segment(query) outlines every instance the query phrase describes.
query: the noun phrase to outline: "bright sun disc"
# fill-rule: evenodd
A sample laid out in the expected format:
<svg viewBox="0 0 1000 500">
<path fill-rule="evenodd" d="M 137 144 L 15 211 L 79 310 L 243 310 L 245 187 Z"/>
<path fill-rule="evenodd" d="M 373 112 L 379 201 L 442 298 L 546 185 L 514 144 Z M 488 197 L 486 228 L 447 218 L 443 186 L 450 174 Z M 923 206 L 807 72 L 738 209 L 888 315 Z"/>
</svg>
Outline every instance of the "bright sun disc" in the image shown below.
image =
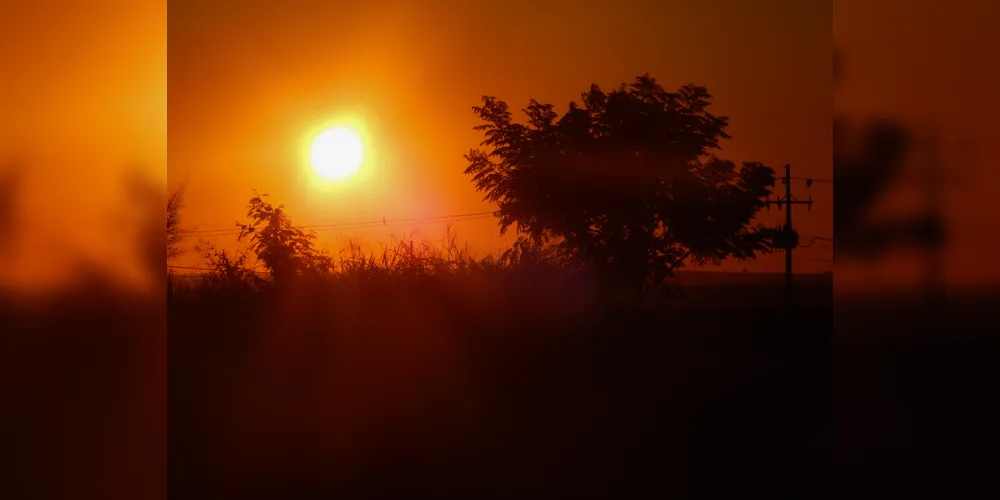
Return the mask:
<svg viewBox="0 0 1000 500">
<path fill-rule="evenodd" d="M 322 176 L 331 179 L 337 179 L 346 177 L 357 171 L 362 161 L 362 145 L 360 139 L 352 132 L 343 128 L 335 128 L 324 132 L 313 142 L 311 152 L 311 161 L 316 172 Z"/>
</svg>

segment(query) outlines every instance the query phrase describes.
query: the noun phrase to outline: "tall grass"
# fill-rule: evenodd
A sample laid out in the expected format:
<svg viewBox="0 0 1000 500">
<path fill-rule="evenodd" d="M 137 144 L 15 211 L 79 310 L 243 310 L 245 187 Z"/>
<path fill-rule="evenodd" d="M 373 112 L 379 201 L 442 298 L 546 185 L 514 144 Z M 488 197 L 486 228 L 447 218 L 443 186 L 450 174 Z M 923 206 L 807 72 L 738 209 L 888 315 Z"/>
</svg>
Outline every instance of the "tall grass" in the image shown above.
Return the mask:
<svg viewBox="0 0 1000 500">
<path fill-rule="evenodd" d="M 506 499 L 533 490 L 542 498 L 610 497 L 664 484 L 679 495 L 712 488 L 711 471 L 722 467 L 760 484 L 780 484 L 784 473 L 807 461 L 797 441 L 815 416 L 799 406 L 804 384 L 815 382 L 809 371 L 812 336 L 784 336 L 784 325 L 773 321 L 780 309 L 742 310 L 733 307 L 741 298 L 700 313 L 683 313 L 654 306 L 640 310 L 607 294 L 601 281 L 536 251 L 519 249 L 500 255 L 476 256 L 453 236 L 436 241 L 399 238 L 373 250 L 353 241 L 331 259 L 330 269 L 280 284 L 252 273 L 252 259 L 216 261 L 246 271 L 209 277 L 172 297 L 169 308 L 172 478 L 174 490 L 188 498 L 267 498 L 392 497 L 481 498 L 484 491 Z M 733 465 L 702 467 L 703 453 L 733 448 L 758 450 L 762 456 L 733 458 Z M 621 468 L 627 459 L 635 467 L 656 467 L 656 478 Z M 218 280 L 217 276 L 243 276 L 237 281 Z M 767 420 L 777 408 L 781 418 Z"/>
<path fill-rule="evenodd" d="M 425 237 L 419 239 L 413 236 L 391 236 L 388 242 L 372 249 L 356 240 L 351 240 L 330 259 L 328 266 L 312 269 L 300 276 L 297 286 L 324 284 L 372 282 L 470 279 L 486 281 L 524 275 L 546 276 L 551 279 L 577 279 L 582 277 L 567 270 L 558 260 L 539 251 L 516 249 L 477 256 L 467 244 L 460 244 L 456 235 L 449 226 L 443 238 L 435 241 Z M 203 242 L 198 248 L 207 272 L 197 276 L 168 275 L 171 293 L 176 295 L 211 292 L 217 293 L 259 291 L 269 288 L 275 283 L 253 255 L 247 252 L 230 253 Z"/>
</svg>

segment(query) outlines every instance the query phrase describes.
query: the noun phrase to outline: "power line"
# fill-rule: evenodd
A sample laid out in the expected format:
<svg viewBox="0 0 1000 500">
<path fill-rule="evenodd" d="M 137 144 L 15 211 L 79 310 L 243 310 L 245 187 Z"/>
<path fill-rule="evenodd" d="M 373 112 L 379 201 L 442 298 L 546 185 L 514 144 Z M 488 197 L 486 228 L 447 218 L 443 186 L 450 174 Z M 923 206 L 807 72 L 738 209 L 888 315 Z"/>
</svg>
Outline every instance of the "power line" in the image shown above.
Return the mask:
<svg viewBox="0 0 1000 500">
<path fill-rule="evenodd" d="M 815 178 L 807 177 L 790 177 L 790 179 L 795 180 L 803 180 L 808 182 L 817 183 L 828 183 L 832 184 L 834 180 L 828 179 Z"/>
<path fill-rule="evenodd" d="M 296 226 L 302 229 L 308 229 L 323 230 L 341 228 L 362 228 L 401 224 L 426 222 L 461 221 L 483 219 L 493 217 L 495 212 L 489 211 L 426 217 L 421 218 L 399 219 L 387 220 L 383 218 L 378 220 L 338 223 L 317 224 Z M 188 235 L 213 236 L 226 236 L 239 234 L 240 230 L 235 228 L 220 229 L 195 229 L 181 230 L 180 234 Z M 834 183 L 829 179 L 802 177 L 785 177 L 787 179 L 821 183 Z M 223 226 L 220 224 L 213 224 L 217 226 Z"/>
<path fill-rule="evenodd" d="M 203 267 L 189 266 L 169 265 L 165 266 L 169 269 L 177 269 L 209 272 L 217 270 L 213 268 Z M 205 273 L 186 273 L 184 274 L 174 275 L 174 277 L 186 278 L 202 276 Z M 255 270 L 261 267 L 259 265 L 247 270 L 252 273 L 261 276 L 266 276 L 268 272 Z"/>
<path fill-rule="evenodd" d="M 792 209 L 795 204 L 807 205 L 811 210 L 812 202 L 812 197 L 807 201 L 798 201 L 793 198 L 791 187 L 791 166 L 787 163 L 784 168 L 785 174 L 783 178 L 785 189 L 785 196 L 772 201 L 769 197 L 765 205 L 769 208 L 773 203 L 780 211 L 784 204 L 786 220 L 784 225 L 780 226 L 778 235 L 780 246 L 785 249 L 785 284 L 786 292 L 789 301 L 791 300 L 792 284 L 792 254 L 794 249 L 799 246 L 798 239 L 793 229 Z"/>
<path fill-rule="evenodd" d="M 305 226 L 300 226 L 301 228 L 322 230 L 327 229 L 334 229 L 344 227 L 369 227 L 382 226 L 392 224 L 406 224 L 424 222 L 446 222 L 485 219 L 494 217 L 493 212 L 477 212 L 475 213 L 419 218 L 388 220 L 374 221 L 354 223 L 328 224 Z"/>
<path fill-rule="evenodd" d="M 798 248 L 806 248 L 810 247 L 817 241 L 829 242 L 833 242 L 833 238 L 819 237 L 821 236 L 808 237 L 809 243 L 804 245 L 800 244 Z M 826 248 L 830 248 L 825 246 L 824 246 Z"/>
<path fill-rule="evenodd" d="M 477 212 L 417 218 L 401 219 L 392 219 L 388 220 L 384 218 L 377 220 L 337 223 L 302 225 L 297 227 L 303 229 L 324 230 L 342 228 L 360 228 L 426 222 L 442 222 L 476 220 L 494 217 L 494 212 Z M 219 229 L 187 230 L 181 231 L 181 234 L 189 235 L 218 236 L 234 235 L 239 234 L 240 229 Z"/>
<path fill-rule="evenodd" d="M 463 220 L 470 217 L 485 218 L 485 216 L 492 216 L 494 212 L 472 212 L 474 213 L 457 214 L 417 218 L 401 219 L 390 219 L 388 220 L 384 218 L 377 220 L 337 223 L 302 225 L 296 227 L 307 229 L 317 229 L 342 227 L 365 226 L 371 226 L 428 221 L 446 221 L 451 219 L 458 220 Z M 208 229 L 204 230 L 187 230 L 181 232 L 184 234 L 198 234 L 216 232 L 238 233 L 240 229 Z"/>
</svg>

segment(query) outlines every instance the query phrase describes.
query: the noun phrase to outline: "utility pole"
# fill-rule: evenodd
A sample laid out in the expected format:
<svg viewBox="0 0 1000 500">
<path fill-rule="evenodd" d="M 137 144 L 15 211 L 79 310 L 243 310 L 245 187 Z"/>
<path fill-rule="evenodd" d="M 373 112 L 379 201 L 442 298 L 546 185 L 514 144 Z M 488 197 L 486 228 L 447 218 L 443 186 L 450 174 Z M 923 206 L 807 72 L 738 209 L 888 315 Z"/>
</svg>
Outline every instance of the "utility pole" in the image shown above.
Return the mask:
<svg viewBox="0 0 1000 500">
<path fill-rule="evenodd" d="M 792 206 L 798 204 L 807 205 L 810 210 L 813 202 L 810 194 L 810 199 L 806 201 L 794 200 L 791 190 L 791 176 L 790 165 L 786 163 L 783 181 L 785 185 L 785 196 L 774 201 L 769 199 L 765 202 L 768 209 L 772 204 L 777 205 L 778 210 L 782 210 L 782 205 L 786 205 L 786 218 L 784 227 L 781 227 L 775 242 L 785 249 L 785 286 L 788 299 L 791 300 L 792 280 L 792 253 L 794 248 L 798 246 L 799 240 L 798 235 L 793 231 L 792 216 Z M 806 179 L 807 187 L 812 185 L 811 179 Z"/>
</svg>

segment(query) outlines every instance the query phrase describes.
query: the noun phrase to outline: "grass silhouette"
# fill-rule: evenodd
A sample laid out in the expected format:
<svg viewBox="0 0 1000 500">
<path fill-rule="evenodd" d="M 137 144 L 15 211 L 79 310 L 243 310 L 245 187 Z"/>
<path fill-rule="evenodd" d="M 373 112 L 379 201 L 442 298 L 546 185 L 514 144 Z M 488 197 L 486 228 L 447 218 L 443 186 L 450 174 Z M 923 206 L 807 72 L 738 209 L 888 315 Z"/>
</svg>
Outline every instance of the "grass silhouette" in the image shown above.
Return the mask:
<svg viewBox="0 0 1000 500">
<path fill-rule="evenodd" d="M 115 499 L 154 498 L 166 488 L 167 375 L 165 306 L 162 301 L 129 291 L 95 273 L 71 286 L 43 296 L 30 296 L 18 290 L 0 290 L 0 404 L 4 471 L 0 497 L 21 499 L 48 498 Z"/>
<path fill-rule="evenodd" d="M 824 456 L 817 444 L 825 437 L 826 395 L 815 390 L 826 374 L 821 360 L 829 337 L 832 284 L 828 276 L 797 284 L 798 302 L 793 310 L 784 308 L 782 281 L 744 278 L 743 283 L 691 273 L 680 278 L 687 295 L 653 294 L 641 305 L 610 293 L 596 276 L 574 271 L 542 255 L 525 252 L 476 258 L 450 236 L 437 243 L 400 238 L 372 252 L 353 242 L 334 259 L 331 271 L 281 284 L 244 272 L 236 282 L 209 277 L 177 283 L 168 302 L 171 489 L 180 498 L 312 498 L 428 495 L 439 498 L 569 498 L 629 495 L 647 491 L 715 497 L 755 488 L 799 497 L 822 485 L 814 461 Z"/>
</svg>

